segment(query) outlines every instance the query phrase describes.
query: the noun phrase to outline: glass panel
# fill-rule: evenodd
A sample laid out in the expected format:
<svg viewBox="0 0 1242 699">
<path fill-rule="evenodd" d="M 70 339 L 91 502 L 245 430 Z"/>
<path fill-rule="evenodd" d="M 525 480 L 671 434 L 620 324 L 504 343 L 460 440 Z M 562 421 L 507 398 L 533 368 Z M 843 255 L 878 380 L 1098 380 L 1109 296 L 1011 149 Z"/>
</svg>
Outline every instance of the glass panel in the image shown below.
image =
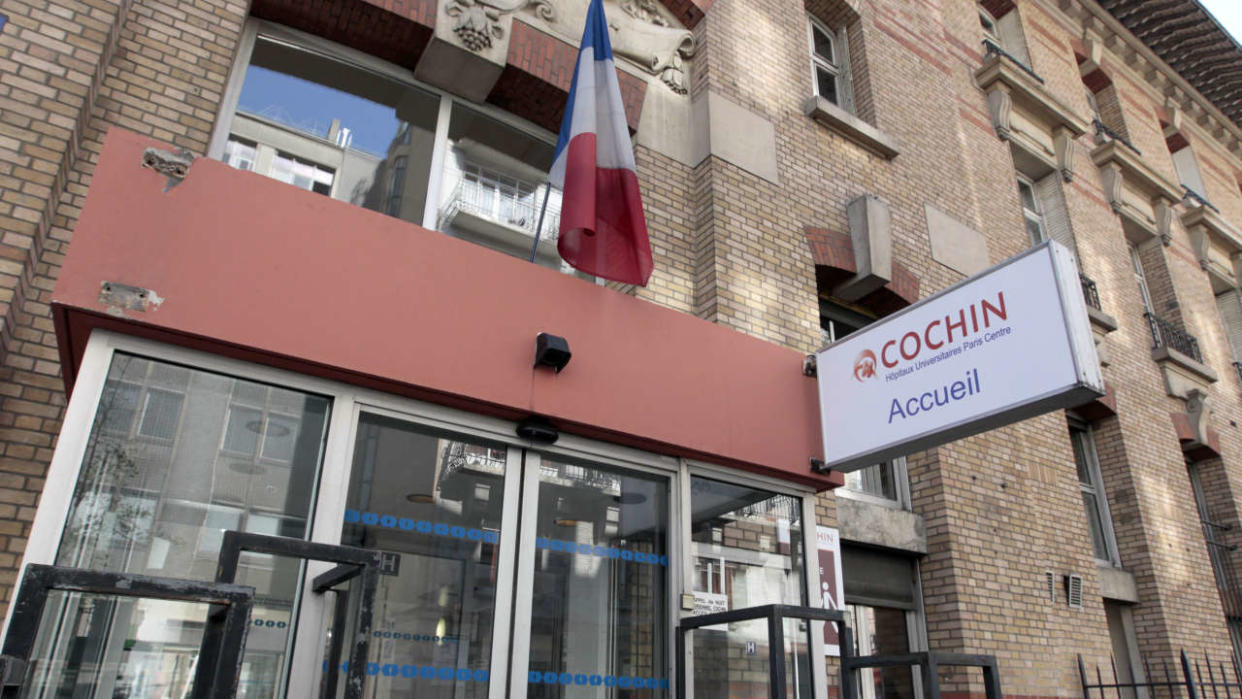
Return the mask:
<svg viewBox="0 0 1242 699">
<path fill-rule="evenodd" d="M 770 675 L 771 667 L 766 620 L 760 619 L 718 626 L 706 627 L 693 631 L 690 640 L 694 647 L 693 670 L 694 695 L 705 697 L 727 697 L 766 698 L 770 696 Z"/>
<path fill-rule="evenodd" d="M 846 604 L 846 620 L 854 635 L 854 653 L 861 655 L 896 655 L 910 652 L 906 610 L 884 607 Z M 914 699 L 913 673 L 911 667 L 893 667 L 889 668 L 868 668 L 859 670 L 857 678 L 860 696 L 866 699 Z"/>
<path fill-rule="evenodd" d="M 231 127 L 231 140 L 255 144 L 248 159 L 234 146 L 226 146 L 226 162 L 253 171 L 410 221 L 422 224 L 439 97 L 346 63 L 260 37 L 256 42 Z M 408 158 L 408 174 L 392 175 L 398 158 Z"/>
<path fill-rule="evenodd" d="M 388 560 L 376 595 L 366 697 L 405 697 L 478 698 L 487 697 L 490 669 L 506 456 L 505 446 L 455 440 L 391 418 L 365 414 L 359 419 L 342 544 L 384 550 Z M 351 585 L 351 595 L 357 595 L 357 585 Z"/>
<path fill-rule="evenodd" d="M 1027 211 L 1034 212 L 1038 212 L 1038 208 L 1033 187 L 1025 181 L 1018 180 L 1018 188 L 1023 208 Z"/>
<path fill-rule="evenodd" d="M 834 104 L 838 104 L 839 100 L 837 86 L 837 79 L 835 74 L 821 67 L 817 66 L 815 70 L 816 74 L 817 87 L 819 96 Z"/>
<path fill-rule="evenodd" d="M 814 53 L 819 57 L 831 63 L 835 63 L 835 57 L 834 44 L 831 36 L 816 25 L 812 23 L 813 47 Z"/>
<path fill-rule="evenodd" d="M 536 533 L 528 685 L 528 696 L 538 698 L 647 696 L 671 697 L 671 681 L 666 644 L 668 636 L 668 585 L 669 485 L 667 479 L 607 467 L 556 462 L 544 458 L 540 468 Z"/>
<path fill-rule="evenodd" d="M 847 488 L 890 500 L 897 500 L 896 484 L 893 475 L 894 470 L 891 461 L 886 463 L 878 464 L 845 474 L 845 484 Z"/>
<path fill-rule="evenodd" d="M 806 604 L 803 560 L 801 502 L 798 498 L 694 476 L 691 481 L 691 547 L 696 571 L 694 592 L 697 612 L 734 610 L 774 603 L 800 605 Z M 811 697 L 811 683 L 808 629 L 805 624 L 794 620 L 786 620 L 786 652 L 791 659 L 786 666 L 790 696 Z M 699 643 L 711 645 L 710 635 L 695 633 L 695 674 L 713 671 L 699 667 Z M 730 673 L 728 679 L 738 679 L 737 691 L 743 692 L 750 686 L 748 678 Z M 731 685 L 722 693 L 731 694 L 735 688 Z"/>
<path fill-rule="evenodd" d="M 1094 555 L 1098 559 L 1106 561 L 1110 559 L 1108 549 L 1104 537 L 1100 510 L 1096 495 L 1088 490 L 1082 490 L 1082 497 L 1089 529 L 1093 544 Z"/>
<path fill-rule="evenodd" d="M 56 560 L 57 565 L 202 580 L 214 579 L 221 538 L 226 529 L 245 529 L 250 521 L 262 521 L 262 531 L 299 538 L 305 537 L 311 497 L 321 460 L 329 403 L 325 398 L 118 353 L 110 367 Z M 94 599 L 75 594 L 49 606 L 47 633 L 37 660 L 56 670 L 39 680 L 51 695 L 81 697 L 180 696 L 181 678 L 197 657 L 203 613 L 190 605 L 149 600 Z M 240 697 L 274 697 L 281 682 L 301 562 L 253 554 L 242 560 L 237 582 L 256 587 L 258 598 L 252 619 L 273 621 L 248 635 Z M 285 420 L 288 459 L 281 463 L 259 463 L 252 457 L 265 413 L 278 406 Z M 229 405 L 242 394 L 254 405 L 243 415 Z M 251 458 L 238 457 L 248 444 Z"/>
<path fill-rule="evenodd" d="M 1032 244 L 1036 244 L 1046 239 L 1046 235 L 1043 228 L 1042 219 L 1037 215 L 1032 215 L 1028 214 L 1025 219 L 1028 236 Z"/>
<path fill-rule="evenodd" d="M 1071 428 L 1070 432 L 1078 476 L 1081 484 L 1094 487 L 1094 483 L 1092 478 L 1084 441 L 1086 438 L 1086 434 L 1080 430 Z"/>
</svg>

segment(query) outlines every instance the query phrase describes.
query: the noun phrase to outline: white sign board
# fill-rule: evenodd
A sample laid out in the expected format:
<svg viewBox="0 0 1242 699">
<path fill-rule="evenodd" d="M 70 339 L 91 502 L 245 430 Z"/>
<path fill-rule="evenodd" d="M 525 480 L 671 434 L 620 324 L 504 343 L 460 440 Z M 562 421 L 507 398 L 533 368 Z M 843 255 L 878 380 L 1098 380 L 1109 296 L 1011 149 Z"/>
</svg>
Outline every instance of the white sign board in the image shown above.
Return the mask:
<svg viewBox="0 0 1242 699">
<path fill-rule="evenodd" d="M 694 607 L 692 613 L 693 616 L 724 612 L 729 610 L 728 596 L 726 594 L 694 591 Z"/>
<path fill-rule="evenodd" d="M 1067 248 L 1050 240 L 832 344 L 818 353 L 817 364 L 825 465 L 839 471 L 856 470 L 878 462 L 1058 409 L 1078 405 L 1105 393 L 1075 259 Z"/>
</svg>

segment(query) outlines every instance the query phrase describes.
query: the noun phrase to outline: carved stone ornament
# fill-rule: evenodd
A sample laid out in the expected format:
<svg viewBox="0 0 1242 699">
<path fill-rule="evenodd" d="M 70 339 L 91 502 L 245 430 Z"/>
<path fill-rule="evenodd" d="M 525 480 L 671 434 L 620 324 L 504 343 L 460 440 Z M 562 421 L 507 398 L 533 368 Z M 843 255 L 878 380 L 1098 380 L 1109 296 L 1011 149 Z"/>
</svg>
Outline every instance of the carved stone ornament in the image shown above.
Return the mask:
<svg viewBox="0 0 1242 699">
<path fill-rule="evenodd" d="M 993 89 L 987 96 L 989 112 L 995 132 L 1000 140 L 1008 140 L 1011 135 L 1011 117 L 1013 104 L 1011 95 L 1003 89 Z"/>
<path fill-rule="evenodd" d="M 1192 432 L 1193 432 L 1195 441 L 1201 444 L 1208 444 L 1209 440 L 1207 431 L 1213 411 L 1208 394 L 1198 389 L 1191 389 L 1188 393 L 1186 399 L 1187 414 Z"/>
<path fill-rule="evenodd" d="M 455 19 L 453 30 L 460 41 L 472 51 L 480 52 L 493 47 L 493 40 L 501 40 L 504 36 L 504 30 L 500 23 L 501 15 L 511 14 L 528 6 L 534 6 L 536 15 L 548 22 L 555 21 L 555 12 L 548 0 L 514 0 L 508 3 L 495 0 L 450 0 L 445 10 L 447 14 Z"/>
<path fill-rule="evenodd" d="M 605 4 L 613 52 L 641 68 L 645 72 L 658 77 L 673 92 L 684 95 L 688 92 L 685 61 L 695 55 L 696 45 L 693 33 L 677 24 L 657 0 L 606 0 Z M 538 17 L 545 20 L 556 33 L 577 41 L 585 21 L 587 3 L 580 0 L 536 0 L 537 3 L 550 3 L 555 6 L 555 13 L 536 13 Z M 494 3 L 496 0 L 470 0 L 474 2 Z M 452 0 L 459 3 L 467 0 Z"/>
</svg>

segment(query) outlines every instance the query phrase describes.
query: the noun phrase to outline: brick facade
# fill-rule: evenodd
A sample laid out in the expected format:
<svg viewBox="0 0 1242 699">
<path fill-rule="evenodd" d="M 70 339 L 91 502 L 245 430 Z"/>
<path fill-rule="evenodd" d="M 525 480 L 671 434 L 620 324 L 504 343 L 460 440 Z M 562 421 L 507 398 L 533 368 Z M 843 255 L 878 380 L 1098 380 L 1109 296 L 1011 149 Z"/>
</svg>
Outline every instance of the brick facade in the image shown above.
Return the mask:
<svg viewBox="0 0 1242 699">
<path fill-rule="evenodd" d="M 710 151 L 698 163 L 644 144 L 636 152 L 656 268 L 649 287 L 630 291 L 647 300 L 807 353 L 819 348 L 819 300 L 855 268 L 845 205 L 867 193 L 891 207 L 894 272 L 889 285 L 857 305 L 879 316 L 961 281 L 963 274 L 934 259 L 925 206 L 931 205 L 981 233 L 993 264 L 1027 247 L 1010 145 L 996 136 L 985 95 L 972 77 L 983 59 L 977 7 L 973 1 L 867 0 L 679 0 L 664 3 L 697 39 L 683 111 L 692 129 L 702 127 L 688 105 L 716 96 L 772 126 L 776 178 Z M 0 41 L 0 396 L 0 585 L 7 600 L 60 427 L 65 400 L 48 302 L 107 128 L 120 127 L 162 140 L 201 156 L 207 153 L 248 13 L 246 2 L 152 0 L 12 1 Z M 1098 568 L 1093 556 L 1065 414 L 1057 412 L 908 457 L 912 509 L 925 525 L 927 552 L 920 562 L 927 640 L 933 649 L 998 655 L 1007 693 L 1046 697 L 1079 696 L 1075 654 L 1105 664 L 1111 649 Z M 1132 575 L 1139 595 L 1132 608 L 1141 653 L 1152 660 L 1172 659 L 1180 648 L 1227 658 L 1230 642 L 1174 415 L 1187 413 L 1187 401 L 1169 395 L 1156 360 L 1120 217 L 1110 207 L 1090 151 L 1096 144 L 1090 132 L 1073 142 L 1072 181 L 1061 183 L 1066 219 L 1084 274 L 1097 281 L 1102 307 L 1120 326 L 1104 338 L 1112 416 L 1096 419 L 1092 427 L 1123 570 Z M 1198 95 L 1170 104 L 1161 72 L 1123 36 L 1104 41 L 1103 69 L 1083 80 L 1077 46 L 1098 7 L 1090 0 L 987 3 L 995 15 L 1017 12 L 1031 65 L 1048 93 L 1089 122 L 1088 87 L 1097 95 L 1104 121 L 1139 149 L 1144 164 L 1173 183 L 1178 182 L 1162 124 L 1180 109 L 1180 135 L 1194 149 L 1207 192 L 1223 219 L 1242 228 L 1238 124 L 1213 125 Z M 1235 544 L 1242 515 L 1242 383 L 1209 280 L 1179 219 L 1166 242 L 1154 237 L 1139 247 L 1155 313 L 1197 337 L 1205 363 L 1220 377 L 1208 387 L 1219 456 L 1196 461 L 1213 521 L 1234 527 L 1221 537 Z M 248 10 L 411 68 L 430 39 L 437 13 L 432 2 L 303 2 L 264 0 Z M 896 158 L 882 158 L 803 113 L 811 89 L 806 12 L 847 25 L 858 116 L 900 144 Z M 505 69 L 488 101 L 546 128 L 556 128 L 573 63 L 573 47 L 524 23 L 516 23 Z M 663 85 L 623 74 L 629 120 L 641 139 L 640 115 Z M 1084 576 L 1083 609 L 1068 608 L 1063 588 L 1049 601 L 1044 572 Z M 824 493 L 818 503 L 819 524 L 837 525 L 835 497 Z M 980 692 L 978 682 L 946 674 L 945 691 Z"/>
</svg>

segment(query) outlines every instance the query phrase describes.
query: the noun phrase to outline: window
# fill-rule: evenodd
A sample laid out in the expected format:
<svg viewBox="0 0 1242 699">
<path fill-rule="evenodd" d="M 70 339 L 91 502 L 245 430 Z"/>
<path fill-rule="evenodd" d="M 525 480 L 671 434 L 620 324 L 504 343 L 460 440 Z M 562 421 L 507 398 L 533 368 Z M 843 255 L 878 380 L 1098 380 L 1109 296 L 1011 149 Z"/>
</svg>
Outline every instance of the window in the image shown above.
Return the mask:
<svg viewBox="0 0 1242 699">
<path fill-rule="evenodd" d="M 1013 59 L 1025 66 L 1029 66 L 1030 60 L 1027 50 L 1020 19 L 1013 0 L 981 0 L 976 7 L 982 35 L 985 44 L 989 44 L 1008 54 Z"/>
<path fill-rule="evenodd" d="M 1044 218 L 1039 200 L 1036 194 L 1035 185 L 1027 178 L 1020 176 L 1016 179 L 1021 202 L 1026 230 L 1031 244 L 1035 245 L 1048 239 Z"/>
<path fill-rule="evenodd" d="M 917 562 L 911 557 L 847 545 L 842 545 L 842 565 L 847 624 L 853 632 L 856 654 L 905 654 L 925 648 L 921 599 Z M 856 679 L 859 695 L 864 699 L 895 699 L 921 696 L 919 678 L 907 667 L 859 670 Z"/>
<path fill-rule="evenodd" d="M 1179 183 L 1194 195 L 1190 198 L 1206 201 L 1206 190 L 1198 164 L 1192 148 L 1184 133 L 1175 126 L 1161 121 L 1167 148 L 1170 154 Z"/>
<path fill-rule="evenodd" d="M 812 16 L 808 16 L 808 24 L 814 81 L 814 94 L 848 111 L 853 111 L 852 98 L 848 67 L 848 49 L 845 31 L 834 31 Z"/>
<path fill-rule="evenodd" d="M 554 135 L 486 106 L 465 104 L 410 81 L 395 67 L 320 39 L 310 39 L 264 24 L 249 53 L 248 65 L 237 78 L 237 103 L 223 121 L 229 133 L 220 135 L 218 157 L 232 165 L 414 223 L 509 255 L 529 259 L 541 221 L 536 263 L 569 272 L 556 251 L 561 193 L 543 187 L 554 155 Z"/>
<path fill-rule="evenodd" d="M 981 5 L 978 8 L 979 19 L 985 40 L 990 41 L 999 47 L 1002 47 L 997 21 L 986 8 Z"/>
<path fill-rule="evenodd" d="M 1128 245 L 1131 259 L 1132 267 L 1136 282 L 1139 288 L 1145 311 L 1152 314 L 1154 308 L 1141 257 L 1139 252 L 1133 244 Z"/>
<path fill-rule="evenodd" d="M 1095 557 L 1102 564 L 1116 566 L 1120 564 L 1105 492 L 1103 486 L 1092 432 L 1089 426 L 1075 420 L 1070 423 L 1070 434 L 1084 508 Z"/>
</svg>

